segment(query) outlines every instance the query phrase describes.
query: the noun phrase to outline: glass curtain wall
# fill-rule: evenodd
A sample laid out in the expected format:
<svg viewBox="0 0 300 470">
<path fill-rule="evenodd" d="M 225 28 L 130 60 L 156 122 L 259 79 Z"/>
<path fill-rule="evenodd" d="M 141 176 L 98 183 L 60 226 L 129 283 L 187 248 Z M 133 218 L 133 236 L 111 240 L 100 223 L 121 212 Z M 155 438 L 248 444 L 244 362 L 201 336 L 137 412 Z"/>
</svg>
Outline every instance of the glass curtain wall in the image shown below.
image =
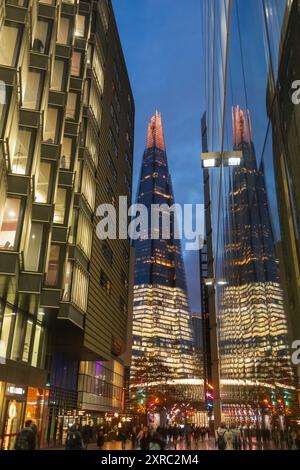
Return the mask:
<svg viewBox="0 0 300 470">
<path fill-rule="evenodd" d="M 205 85 L 208 138 L 208 150 L 222 153 L 226 151 L 238 150 L 243 153 L 240 167 L 229 167 L 224 164 L 210 170 L 211 202 L 215 267 L 216 284 L 216 306 L 217 310 L 221 389 L 223 412 L 226 417 L 255 422 L 270 427 L 277 421 L 281 424 L 293 411 L 296 396 L 295 377 L 290 354 L 291 339 L 289 335 L 289 304 L 281 274 L 281 263 L 285 253 L 282 244 L 282 233 L 278 209 L 278 184 L 275 171 L 276 157 L 273 144 L 275 131 L 268 107 L 268 97 L 274 90 L 280 68 L 282 44 L 288 16 L 293 2 L 285 0 L 253 0 L 246 2 L 239 0 L 204 0 L 202 8 L 202 22 L 205 63 Z"/>
</svg>

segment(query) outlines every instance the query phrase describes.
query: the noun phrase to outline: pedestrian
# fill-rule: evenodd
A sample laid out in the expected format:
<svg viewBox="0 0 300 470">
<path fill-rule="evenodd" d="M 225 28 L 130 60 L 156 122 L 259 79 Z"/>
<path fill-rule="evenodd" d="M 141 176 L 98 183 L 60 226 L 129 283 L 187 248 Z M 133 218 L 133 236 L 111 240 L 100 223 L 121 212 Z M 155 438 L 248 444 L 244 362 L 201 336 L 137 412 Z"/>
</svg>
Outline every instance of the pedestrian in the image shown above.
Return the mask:
<svg viewBox="0 0 300 470">
<path fill-rule="evenodd" d="M 86 449 L 87 451 L 88 445 L 91 441 L 93 437 L 93 432 L 92 427 L 88 424 L 87 424 L 83 426 L 81 430 L 82 438 L 85 451 Z"/>
<path fill-rule="evenodd" d="M 73 424 L 67 434 L 66 442 L 65 446 L 66 450 L 83 450 L 84 448 L 82 438 L 82 436 L 79 430 L 79 426 L 77 424 Z"/>
<path fill-rule="evenodd" d="M 150 436 L 149 443 L 149 450 L 164 450 L 166 445 L 164 441 L 163 441 L 158 433 L 159 432 L 155 432 Z"/>
<path fill-rule="evenodd" d="M 231 432 L 230 434 L 227 428 L 226 423 L 222 422 L 221 422 L 219 427 L 216 432 L 216 442 L 218 449 L 222 451 L 227 450 L 232 450 L 232 443 Z"/>
<path fill-rule="evenodd" d="M 242 440 L 241 433 L 236 424 L 237 423 L 232 423 L 230 427 L 230 431 L 232 435 L 232 445 L 234 450 L 239 451 L 241 450 L 242 446 Z"/>
<path fill-rule="evenodd" d="M 24 427 L 17 435 L 15 445 L 15 450 L 35 450 L 36 448 L 36 436 L 33 429 L 32 428 L 32 422 L 31 420 L 27 420 Z"/>
<path fill-rule="evenodd" d="M 142 450 L 149 450 L 150 437 L 148 429 L 147 425 L 146 427 L 145 425 L 139 433 L 137 437 L 138 442 L 141 449 Z"/>
<path fill-rule="evenodd" d="M 127 431 L 125 427 L 124 426 L 120 428 L 118 435 L 119 439 L 121 442 L 122 446 L 122 450 L 124 450 L 126 449 L 127 435 Z"/>
<path fill-rule="evenodd" d="M 191 448 L 191 441 L 193 430 L 191 426 L 187 423 L 184 428 L 184 432 L 186 447 L 187 450 L 190 450 Z"/>
<path fill-rule="evenodd" d="M 101 450 L 104 444 L 104 433 L 103 428 L 100 428 L 100 429 L 97 434 L 97 448 L 98 446 L 99 450 Z"/>
</svg>

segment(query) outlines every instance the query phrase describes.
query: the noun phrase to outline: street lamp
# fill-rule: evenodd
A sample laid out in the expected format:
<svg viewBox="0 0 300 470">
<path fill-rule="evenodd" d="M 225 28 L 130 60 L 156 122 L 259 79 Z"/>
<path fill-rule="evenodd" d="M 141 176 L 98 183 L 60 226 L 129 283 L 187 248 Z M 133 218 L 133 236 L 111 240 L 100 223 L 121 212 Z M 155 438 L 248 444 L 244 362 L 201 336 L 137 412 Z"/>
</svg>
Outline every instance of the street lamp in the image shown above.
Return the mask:
<svg viewBox="0 0 300 470">
<path fill-rule="evenodd" d="M 235 167 L 240 166 L 242 161 L 243 155 L 242 151 L 227 151 L 225 152 L 205 152 L 201 154 L 202 167 L 205 169 L 215 168 L 223 166 L 226 167 Z"/>
</svg>

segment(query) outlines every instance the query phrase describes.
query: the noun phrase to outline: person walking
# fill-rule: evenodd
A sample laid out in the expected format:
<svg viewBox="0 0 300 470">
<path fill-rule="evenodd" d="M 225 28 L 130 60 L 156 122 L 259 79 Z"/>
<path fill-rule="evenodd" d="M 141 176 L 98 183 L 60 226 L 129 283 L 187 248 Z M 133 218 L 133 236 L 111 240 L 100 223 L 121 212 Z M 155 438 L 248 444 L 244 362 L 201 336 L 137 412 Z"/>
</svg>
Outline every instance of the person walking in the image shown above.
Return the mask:
<svg viewBox="0 0 300 470">
<path fill-rule="evenodd" d="M 216 442 L 218 449 L 222 451 L 227 450 L 232 450 L 232 434 L 228 430 L 225 422 L 221 422 L 219 427 L 216 432 Z"/>
<path fill-rule="evenodd" d="M 91 441 L 93 437 L 93 432 L 92 427 L 88 424 L 87 424 L 83 426 L 81 430 L 82 438 L 85 451 L 86 450 L 88 449 L 88 446 Z"/>
<path fill-rule="evenodd" d="M 147 425 L 146 427 L 145 425 L 139 433 L 137 437 L 138 442 L 140 446 L 141 450 L 149 450 L 150 437 L 148 429 Z"/>
<path fill-rule="evenodd" d="M 79 430 L 79 426 L 75 423 L 70 429 L 67 435 L 66 442 L 66 447 L 65 445 L 66 450 L 83 450 L 84 448 L 82 438 L 82 436 Z"/>
<path fill-rule="evenodd" d="M 97 446 L 99 450 L 102 450 L 102 448 L 104 444 L 104 433 L 103 428 L 100 428 L 97 434 Z"/>
<path fill-rule="evenodd" d="M 122 448 L 122 450 L 124 450 L 126 449 L 127 435 L 127 431 L 125 427 L 124 426 L 120 428 L 118 437 L 121 442 Z"/>
<path fill-rule="evenodd" d="M 31 420 L 27 420 L 24 427 L 17 435 L 15 445 L 15 450 L 35 450 L 36 448 L 36 434 L 35 434 L 33 429 L 32 428 L 32 422 Z"/>
<path fill-rule="evenodd" d="M 159 434 L 158 432 L 154 432 L 150 437 L 149 442 L 149 450 L 164 450 L 166 445 L 166 443 L 161 439 Z"/>
<path fill-rule="evenodd" d="M 232 435 L 232 444 L 233 450 L 240 451 L 242 447 L 242 441 L 241 432 L 238 428 L 235 422 L 230 426 L 230 431 Z"/>
</svg>

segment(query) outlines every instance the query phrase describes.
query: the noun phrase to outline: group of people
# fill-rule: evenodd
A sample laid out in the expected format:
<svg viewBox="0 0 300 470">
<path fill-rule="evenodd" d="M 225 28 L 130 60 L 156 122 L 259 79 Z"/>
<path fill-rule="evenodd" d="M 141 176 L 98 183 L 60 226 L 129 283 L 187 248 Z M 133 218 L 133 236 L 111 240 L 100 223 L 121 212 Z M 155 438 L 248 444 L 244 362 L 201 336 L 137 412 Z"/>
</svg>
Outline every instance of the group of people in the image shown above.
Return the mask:
<svg viewBox="0 0 300 470">
<path fill-rule="evenodd" d="M 284 429 L 279 429 L 276 425 L 271 429 L 242 425 L 238 425 L 235 423 L 231 423 L 228 427 L 225 422 L 222 422 L 217 430 L 215 434 L 216 446 L 219 450 L 252 450 L 255 444 L 257 449 L 267 448 L 268 449 L 273 448 L 277 450 L 300 450 L 300 431 L 290 426 Z"/>
<path fill-rule="evenodd" d="M 209 434 L 209 429 L 205 427 L 199 427 L 194 425 L 186 424 L 183 426 L 179 426 L 175 425 L 171 426 L 160 426 L 155 430 L 151 430 L 146 426 L 139 427 L 135 426 L 132 427 L 131 432 L 132 449 L 151 450 L 163 450 L 167 448 L 176 450 L 179 441 L 184 441 L 187 449 L 192 449 L 192 439 L 194 440 L 195 446 L 197 449 L 201 441 L 204 441 Z"/>
</svg>

